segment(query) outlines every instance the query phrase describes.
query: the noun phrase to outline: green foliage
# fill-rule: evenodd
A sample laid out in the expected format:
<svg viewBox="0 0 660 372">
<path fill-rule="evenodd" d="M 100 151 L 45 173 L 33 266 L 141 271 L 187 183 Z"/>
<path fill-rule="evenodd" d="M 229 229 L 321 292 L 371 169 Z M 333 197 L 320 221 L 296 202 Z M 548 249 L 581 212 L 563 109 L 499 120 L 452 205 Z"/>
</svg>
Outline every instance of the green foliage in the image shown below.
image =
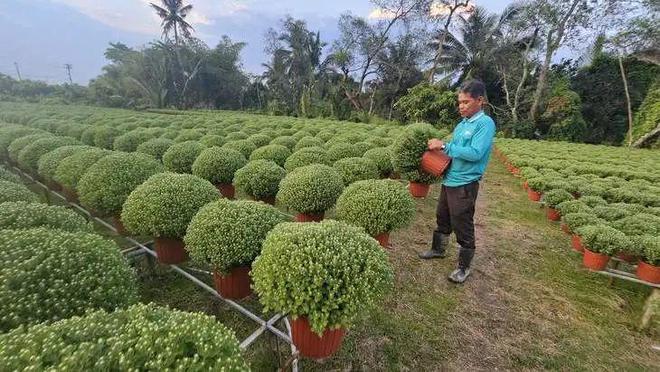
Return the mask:
<svg viewBox="0 0 660 372">
<path fill-rule="evenodd" d="M 49 137 L 37 140 L 23 148 L 18 155 L 17 161 L 20 167 L 27 172 L 36 173 L 38 169 L 38 162 L 41 157 L 47 153 L 59 147 L 80 144 L 75 138 L 67 137 Z"/>
<path fill-rule="evenodd" d="M 562 189 L 553 189 L 543 194 L 542 203 L 549 207 L 554 208 L 558 205 L 563 202 L 569 201 L 574 199 L 572 195 L 568 192 Z"/>
<path fill-rule="evenodd" d="M 429 184 L 437 182 L 441 179 L 434 176 L 420 171 L 422 155 L 428 150 L 428 140 L 434 138 L 440 138 L 444 137 L 444 133 L 435 129 L 430 124 L 418 123 L 407 126 L 404 131 L 394 142 L 392 150 L 393 155 L 392 162 L 395 170 L 405 179 L 414 182 Z"/>
<path fill-rule="evenodd" d="M 65 158 L 73 155 L 78 152 L 92 148 L 90 146 L 71 145 L 69 146 L 65 146 L 59 147 L 41 156 L 37 164 L 37 172 L 44 180 L 51 181 L 61 161 Z"/>
<path fill-rule="evenodd" d="M 174 142 L 179 143 L 191 141 L 199 141 L 204 135 L 203 133 L 198 130 L 194 129 L 184 129 L 179 132 L 179 134 L 174 138 Z"/>
<path fill-rule="evenodd" d="M 16 183 L 20 183 L 22 182 L 20 177 L 14 173 L 8 170 L 0 164 L 0 181 L 6 181 Z"/>
<path fill-rule="evenodd" d="M 225 139 L 221 136 L 220 135 L 208 134 L 201 138 L 200 138 L 199 142 L 208 147 L 218 146 L 219 147 L 225 144 L 226 143 Z"/>
<path fill-rule="evenodd" d="M 584 196 L 579 199 L 579 200 L 584 203 L 593 208 L 599 206 L 604 206 L 608 204 L 604 199 L 598 196 Z"/>
<path fill-rule="evenodd" d="M 387 177 L 391 175 L 393 171 L 392 158 L 391 148 L 387 147 L 378 147 L 372 149 L 365 152 L 364 157 L 373 161 L 376 165 L 378 169 L 381 178 Z"/>
<path fill-rule="evenodd" d="M 407 226 L 412 222 L 415 215 L 415 203 L 411 195 L 402 184 L 393 180 L 367 180 L 356 182 L 347 187 L 337 201 L 336 210 L 337 219 L 362 228 L 371 236 L 375 236 L 381 233 L 388 232 Z"/>
<path fill-rule="evenodd" d="M 246 139 L 247 140 L 239 140 L 228 142 L 222 146 L 225 148 L 232 149 L 240 152 L 247 159 L 250 157 L 251 153 L 257 149 L 256 145 L 250 141 Z"/>
<path fill-rule="evenodd" d="M 0 337 L 0 363 L 9 370 L 56 370 L 61 371 L 72 370 L 89 371 L 93 370 L 116 371 L 122 370 L 139 371 L 225 371 L 229 372 L 250 371 L 241 354 L 238 341 L 233 332 L 210 316 L 199 313 L 189 313 L 152 305 L 136 304 L 126 309 L 112 312 L 100 311 L 91 312 L 82 317 L 76 317 L 49 324 L 41 324 L 26 328 L 18 328 Z"/>
<path fill-rule="evenodd" d="M 352 184 L 353 182 L 370 179 L 379 179 L 379 171 L 376 164 L 373 160 L 366 158 L 355 157 L 349 158 L 341 159 L 334 163 L 334 168 L 338 171 L 345 186 Z"/>
<path fill-rule="evenodd" d="M 113 310 L 118 307 L 123 307 L 135 302 L 137 298 L 135 275 L 115 243 L 94 234 L 79 232 L 73 233 L 42 228 L 18 230 L 4 230 L 0 236 L 0 250 L 3 258 L 0 262 L 0 272 L 4 273 L 0 279 L 0 295 L 3 305 L 0 309 L 0 333 L 19 326 L 57 320 L 83 314 L 89 309 L 100 309 Z"/>
<path fill-rule="evenodd" d="M 79 179 L 84 175 L 88 168 L 102 158 L 113 153 L 113 151 L 95 148 L 90 148 L 92 149 L 83 150 L 61 160 L 54 174 L 53 179 L 62 186 L 70 189 L 71 190 L 76 190 Z"/>
<path fill-rule="evenodd" d="M 131 192 L 123 206 L 121 219 L 128 231 L 138 235 L 146 235 L 155 237 L 178 238 L 183 237 L 190 221 L 201 207 L 220 198 L 219 193 L 213 185 L 204 179 L 188 174 L 178 174 L 167 172 L 154 175 Z"/>
<path fill-rule="evenodd" d="M 9 202 L 19 201 L 23 201 L 35 203 L 39 202 L 38 196 L 22 184 L 9 181 L 0 180 L 0 203 Z"/>
<path fill-rule="evenodd" d="M 562 216 L 562 220 L 570 229 L 570 230 L 575 232 L 579 228 L 583 226 L 591 225 L 606 224 L 606 221 L 597 217 L 591 212 L 580 212 L 576 213 L 570 213 Z"/>
<path fill-rule="evenodd" d="M 316 164 L 298 168 L 292 171 L 281 181 L 277 199 L 289 208 L 301 213 L 319 213 L 324 212 L 332 207 L 341 193 L 344 187 L 341 176 L 334 168 L 324 165 Z"/>
<path fill-rule="evenodd" d="M 263 146 L 268 145 L 272 138 L 268 136 L 263 134 L 255 134 L 247 138 L 247 139 L 251 142 L 258 148 Z"/>
<path fill-rule="evenodd" d="M 299 149 L 310 147 L 323 147 L 325 143 L 324 141 L 319 138 L 310 136 L 306 136 L 306 137 L 301 138 L 297 143 L 294 148 L 294 151 L 301 150 Z"/>
<path fill-rule="evenodd" d="M 656 78 L 653 84 L 649 89 L 646 97 L 636 113 L 635 116 L 633 125 L 632 136 L 633 143 L 640 139 L 643 136 L 655 129 L 656 129 L 660 122 L 660 78 Z"/>
<path fill-rule="evenodd" d="M 7 156 L 7 152 L 8 148 L 13 141 L 21 137 L 27 136 L 33 134 L 35 134 L 40 131 L 35 129 L 21 126 L 6 126 L 0 127 L 0 159 L 5 159 Z"/>
<path fill-rule="evenodd" d="M 328 156 L 328 160 L 332 163 L 342 159 L 354 157 L 360 157 L 365 153 L 359 148 L 353 144 L 349 143 L 337 143 L 329 147 L 327 152 Z"/>
<path fill-rule="evenodd" d="M 605 220 L 611 222 L 621 219 L 630 215 L 630 213 L 623 209 L 611 206 L 598 206 L 593 208 L 593 212 L 596 216 Z"/>
<path fill-rule="evenodd" d="M 222 199 L 206 205 L 197 213 L 190 223 L 185 238 L 186 249 L 194 260 L 210 264 L 213 268 L 227 275 L 233 268 L 250 265 L 255 258 L 260 254 L 263 241 L 270 230 L 278 224 L 289 220 L 286 216 L 273 207 L 260 202 L 248 201 L 230 201 Z"/>
<path fill-rule="evenodd" d="M 236 171 L 243 167 L 247 162 L 246 158 L 238 151 L 228 148 L 211 147 L 202 151 L 195 161 L 192 166 L 192 173 L 196 176 L 207 180 L 213 184 L 231 184 L 233 180 Z"/>
<path fill-rule="evenodd" d="M 327 153 L 324 149 L 320 148 L 312 147 L 304 148 L 295 152 L 290 156 L 287 159 L 283 167 L 289 172 L 290 172 L 298 168 L 315 164 L 329 165 L 330 161 Z"/>
<path fill-rule="evenodd" d="M 93 133 L 93 143 L 90 144 L 100 148 L 111 150 L 114 150 L 114 145 L 115 139 L 123 134 L 123 132 L 114 127 L 104 126 L 96 127 Z M 129 140 L 128 139 L 123 140 Z"/>
<path fill-rule="evenodd" d="M 134 189 L 153 175 L 164 171 L 163 166 L 150 155 L 139 153 L 124 153 L 120 152 L 104 157 L 92 165 L 78 182 L 77 189 L 81 204 L 88 209 L 104 216 L 117 216 L 121 213 L 122 207 L 128 196 Z"/>
<path fill-rule="evenodd" d="M 168 150 L 163 154 L 162 161 L 168 171 L 178 173 L 192 173 L 192 168 L 193 164 L 197 158 L 204 150 L 205 146 L 196 141 L 188 141 L 175 144 L 168 148 Z"/>
<path fill-rule="evenodd" d="M 17 163 L 20 152 L 27 146 L 40 139 L 48 137 L 54 137 L 49 133 L 43 133 L 41 132 L 20 137 L 12 141 L 7 149 L 8 158 Z"/>
<path fill-rule="evenodd" d="M 288 157 L 292 154 L 291 150 L 287 147 L 283 145 L 277 145 L 271 144 L 259 148 L 252 152 L 249 159 L 251 160 L 269 160 L 274 162 L 280 166 L 283 167 Z"/>
<path fill-rule="evenodd" d="M 567 200 L 556 205 L 555 208 L 562 215 L 566 215 L 572 213 L 590 213 L 592 209 L 586 204 L 580 200 Z"/>
<path fill-rule="evenodd" d="M 406 120 L 415 122 L 420 121 L 447 126 L 454 125 L 460 118 L 457 108 L 457 93 L 439 85 L 435 85 L 424 82 L 409 89 L 407 94 L 399 99 L 395 105 L 396 109 L 401 112 Z"/>
<path fill-rule="evenodd" d="M 267 198 L 274 198 L 277 194 L 280 182 L 286 177 L 286 171 L 274 162 L 267 160 L 255 160 L 249 162 L 243 167 L 236 171 L 234 177 L 233 182 L 236 187 L 257 200 L 261 200 Z"/>
<path fill-rule="evenodd" d="M 586 124 L 582 116 L 581 109 L 581 100 L 579 95 L 570 89 L 568 80 L 564 79 L 558 79 L 554 84 L 544 112 L 541 117 L 541 121 L 548 127 L 547 134 L 548 139 L 560 141 L 583 141 L 586 129 Z"/>
<path fill-rule="evenodd" d="M 660 266 L 660 237 L 657 235 L 641 235 L 637 236 L 631 236 L 632 244 L 632 249 L 633 253 L 637 253 L 645 263 L 655 266 Z"/>
<path fill-rule="evenodd" d="M 268 144 L 275 145 L 280 145 L 288 147 L 291 150 L 293 150 L 297 143 L 297 141 L 294 137 L 290 136 L 280 136 L 275 138 Z"/>
<path fill-rule="evenodd" d="M 113 149 L 116 151 L 132 152 L 136 151 L 137 147 L 141 144 L 155 137 L 154 133 L 146 130 L 146 128 L 139 128 L 120 135 L 115 138 L 113 144 Z"/>
<path fill-rule="evenodd" d="M 92 232 L 92 225 L 88 224 L 84 217 L 70 209 L 60 206 L 54 206 L 38 203 L 32 203 L 24 201 L 17 201 L 15 202 L 7 202 L 0 204 L 0 229 L 25 229 L 39 227 L 44 227 L 54 229 L 58 229 L 70 232 Z"/>
<path fill-rule="evenodd" d="M 155 138 L 147 141 L 141 144 L 137 147 L 136 152 L 147 154 L 152 156 L 158 160 L 162 160 L 163 156 L 171 146 L 172 146 L 176 143 L 174 141 L 166 138 Z"/>
<path fill-rule="evenodd" d="M 589 225 L 581 227 L 577 230 L 578 234 L 581 236 L 583 244 L 590 250 L 594 252 L 611 256 L 622 251 L 628 251 L 632 245 L 631 241 L 623 232 L 604 224 L 600 224 L 596 225 Z"/>
<path fill-rule="evenodd" d="M 284 223 L 275 227 L 265 240 L 261 254 L 254 262 L 252 268 L 253 286 L 266 310 L 273 310 L 288 314 L 294 317 L 303 316 L 308 318 L 313 331 L 320 334 L 326 329 L 350 326 L 356 317 L 363 314 L 393 286 L 393 271 L 389 264 L 387 255 L 375 240 L 367 235 L 359 228 L 335 221 L 325 221 L 321 223 Z"/>
<path fill-rule="evenodd" d="M 646 213 L 640 213 L 631 216 L 625 217 L 614 222 L 612 226 L 629 236 L 650 234 L 648 235 L 656 235 L 660 234 L 660 217 Z"/>
</svg>

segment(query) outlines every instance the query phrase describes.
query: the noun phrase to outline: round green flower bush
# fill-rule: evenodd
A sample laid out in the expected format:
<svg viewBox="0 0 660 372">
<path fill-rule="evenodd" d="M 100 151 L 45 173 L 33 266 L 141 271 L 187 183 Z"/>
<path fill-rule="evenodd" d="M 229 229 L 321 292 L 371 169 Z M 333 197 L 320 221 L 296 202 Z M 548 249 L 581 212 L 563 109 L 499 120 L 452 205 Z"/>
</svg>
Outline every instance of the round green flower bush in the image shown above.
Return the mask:
<svg viewBox="0 0 660 372">
<path fill-rule="evenodd" d="M 239 189 L 257 200 L 261 200 L 275 197 L 279 189 L 279 184 L 286 175 L 286 171 L 274 162 L 267 160 L 256 160 L 248 162 L 243 168 L 236 171 L 233 182 Z"/>
<path fill-rule="evenodd" d="M 220 184 L 231 184 L 234 178 L 235 172 L 244 166 L 247 162 L 245 158 L 239 151 L 227 148 L 213 147 L 204 150 L 198 157 L 193 164 L 192 169 L 192 173 L 196 176 L 205 179 L 215 185 Z"/>
<path fill-rule="evenodd" d="M 29 190 L 27 187 L 22 184 L 9 181 L 0 180 L 0 203 L 9 202 L 20 201 L 24 201 L 34 203 L 39 203 L 40 201 L 38 195 Z"/>
<path fill-rule="evenodd" d="M 650 209 L 638 204 L 622 203 L 612 203 L 610 204 L 606 204 L 606 206 L 618 208 L 618 209 L 625 210 L 628 214 L 629 215 L 633 215 L 641 213 L 646 213 Z"/>
<path fill-rule="evenodd" d="M 283 167 L 289 172 L 301 167 L 317 164 L 330 165 L 330 162 L 326 152 L 324 149 L 315 147 L 307 147 L 309 148 L 304 148 L 295 152 L 288 157 Z"/>
<path fill-rule="evenodd" d="M 329 147 L 327 151 L 328 159 L 331 163 L 333 163 L 341 159 L 355 157 L 360 157 L 365 153 L 360 151 L 361 150 L 354 145 L 349 143 L 338 143 Z"/>
<path fill-rule="evenodd" d="M 168 149 L 176 143 L 173 140 L 165 138 L 154 138 L 143 143 L 138 146 L 136 150 L 138 152 L 150 155 L 154 157 L 155 159 L 162 160 L 163 156 Z"/>
<path fill-rule="evenodd" d="M 320 138 L 308 136 L 300 139 L 297 143 L 294 148 L 294 151 L 300 150 L 300 149 L 308 147 L 322 147 L 326 143 L 320 139 Z"/>
<path fill-rule="evenodd" d="M 631 240 L 623 233 L 612 227 L 603 224 L 589 225 L 581 227 L 576 232 L 581 236 L 583 244 L 590 250 L 593 252 L 611 256 L 622 251 L 627 251 L 631 248 L 632 244 Z"/>
<path fill-rule="evenodd" d="M 555 208 L 561 215 L 565 215 L 573 213 L 590 213 L 592 209 L 581 201 L 579 200 L 567 200 L 556 205 Z"/>
<path fill-rule="evenodd" d="M 86 208 L 104 216 L 118 216 L 127 197 L 134 189 L 153 175 L 164 170 L 160 162 L 149 155 L 140 153 L 126 153 L 120 152 L 104 157 L 92 165 L 78 182 L 77 189 L 81 204 Z"/>
<path fill-rule="evenodd" d="M 32 134 L 17 138 L 10 143 L 7 149 L 8 158 L 15 162 L 18 162 L 18 157 L 20 153 L 25 147 L 38 140 L 49 137 L 53 137 L 53 135 L 49 133 L 43 132 Z"/>
<path fill-rule="evenodd" d="M 549 183 L 551 180 L 551 178 L 547 176 L 536 176 L 538 177 L 531 178 L 527 180 L 529 188 L 533 190 L 533 191 L 540 192 L 542 193 L 550 190 Z"/>
<path fill-rule="evenodd" d="M 35 129 L 16 125 L 18 126 L 6 126 L 0 127 L 0 159 L 4 159 L 8 158 L 8 153 L 7 155 L 8 148 L 13 141 L 21 137 L 27 136 L 33 134 L 39 133 L 40 131 Z"/>
<path fill-rule="evenodd" d="M 154 175 L 131 192 L 124 204 L 121 216 L 122 221 L 127 230 L 137 235 L 146 235 L 155 237 L 176 238 L 183 237 L 190 222 L 199 209 L 205 205 L 220 198 L 217 190 L 210 182 L 192 175 L 166 172 Z"/>
<path fill-rule="evenodd" d="M 283 167 L 287 159 L 291 154 L 291 150 L 285 146 L 281 145 L 266 145 L 255 150 L 250 156 L 249 160 L 269 160 L 274 162 L 280 166 Z"/>
<path fill-rule="evenodd" d="M 600 197 L 605 194 L 606 190 L 604 187 L 594 184 L 587 182 L 575 186 L 577 191 L 582 197 L 591 196 L 596 197 Z"/>
<path fill-rule="evenodd" d="M 62 186 L 75 191 L 79 180 L 92 165 L 102 158 L 113 153 L 113 151 L 96 148 L 91 148 L 89 149 L 83 150 L 61 160 L 54 174 L 53 179 Z"/>
<path fill-rule="evenodd" d="M 61 371 L 90 371 L 94 370 L 111 371 L 220 371 L 235 372 L 250 371 L 241 354 L 238 341 L 233 332 L 210 316 L 199 313 L 189 313 L 151 305 L 137 304 L 125 309 L 109 312 L 102 310 L 91 312 L 82 317 L 75 317 L 50 324 L 42 324 L 18 328 L 0 337 L 0 364 L 9 370 L 34 371 L 54 370 Z"/>
<path fill-rule="evenodd" d="M 273 207 L 260 202 L 248 201 L 230 201 L 223 199 L 204 206 L 193 218 L 187 230 L 185 241 L 186 249 L 194 260 L 210 264 L 213 268 L 224 274 L 228 274 L 234 267 L 249 266 L 261 251 L 262 244 L 268 232 L 279 223 L 287 221 L 288 217 Z"/>
<path fill-rule="evenodd" d="M 592 208 L 599 206 L 604 206 L 608 205 L 607 201 L 602 198 L 602 197 L 591 195 L 587 196 L 584 196 L 579 199 L 582 202 Z"/>
<path fill-rule="evenodd" d="M 252 152 L 257 149 L 256 145 L 250 141 L 246 139 L 247 140 L 237 140 L 229 142 L 223 145 L 223 148 L 232 149 L 240 152 L 246 159 L 249 158 Z"/>
<path fill-rule="evenodd" d="M 92 227 L 83 216 L 70 209 L 60 206 L 54 206 L 38 203 L 33 203 L 22 201 L 8 202 L 0 204 L 0 229 L 22 229 L 39 227 L 43 227 L 73 232 L 83 231 L 92 232 Z"/>
<path fill-rule="evenodd" d="M 372 149 L 376 147 L 376 146 L 368 142 L 358 142 L 353 145 L 356 149 L 356 150 L 360 155 L 358 156 L 364 156 L 364 155 L 367 151 Z"/>
<path fill-rule="evenodd" d="M 248 138 L 249 137 L 246 133 L 242 132 L 238 131 L 240 132 L 232 132 L 227 134 L 225 138 L 226 138 L 227 141 L 231 141 L 244 140 Z"/>
<path fill-rule="evenodd" d="M 334 168 L 324 165 L 312 165 L 298 168 L 288 174 L 280 183 L 277 199 L 291 209 L 300 213 L 315 214 L 324 212 L 332 207 L 341 193 L 344 186 L 340 175 Z"/>
<path fill-rule="evenodd" d="M 190 174 L 192 171 L 192 165 L 200 154 L 205 150 L 205 146 L 196 141 L 188 141 L 175 144 L 168 148 L 168 150 L 163 154 L 162 161 L 168 171 L 178 173 L 186 173 Z"/>
<path fill-rule="evenodd" d="M 179 143 L 191 141 L 197 141 L 201 139 L 204 135 L 204 133 L 203 133 L 198 130 L 194 129 L 184 129 L 179 132 L 179 133 L 174 139 L 175 142 Z"/>
<path fill-rule="evenodd" d="M 418 123 L 407 126 L 402 134 L 397 137 L 393 144 L 392 153 L 393 153 L 392 162 L 395 170 L 400 174 L 402 178 L 414 182 L 430 184 L 440 181 L 440 178 L 424 172 L 420 172 L 422 155 L 428 150 L 428 140 L 434 138 L 442 138 L 442 133 L 429 124 Z"/>
<path fill-rule="evenodd" d="M 226 142 L 223 136 L 212 134 L 208 134 L 201 138 L 200 138 L 199 142 L 208 147 L 212 147 L 216 146 L 220 147 L 226 143 Z"/>
<path fill-rule="evenodd" d="M 391 180 L 368 180 L 356 182 L 347 187 L 338 199 L 336 205 L 336 218 L 362 228 L 370 235 L 374 236 L 408 226 L 413 220 L 415 213 L 415 201 L 405 187 L 398 182 Z"/>
<path fill-rule="evenodd" d="M 341 159 L 334 163 L 334 167 L 340 174 L 345 186 L 352 184 L 353 182 L 370 179 L 378 179 L 379 177 L 378 167 L 376 166 L 375 162 L 367 158 L 359 158 L 349 158 Z"/>
<path fill-rule="evenodd" d="M 393 171 L 393 167 L 391 159 L 392 157 L 391 153 L 391 149 L 386 147 L 380 147 L 369 150 L 364 154 L 364 158 L 374 161 L 377 167 L 382 179 L 391 175 Z"/>
<path fill-rule="evenodd" d="M 8 170 L 0 164 L 0 181 L 6 181 L 16 183 L 20 183 L 22 182 L 20 177 L 14 173 Z"/>
<path fill-rule="evenodd" d="M 248 136 L 248 140 L 254 144 L 257 148 L 263 146 L 268 145 L 272 138 L 264 134 L 255 134 L 249 137 Z"/>
<path fill-rule="evenodd" d="M 62 160 L 79 152 L 85 150 L 93 148 L 89 146 L 73 145 L 68 146 L 63 146 L 47 153 L 40 158 L 37 164 L 37 172 L 45 181 L 52 181 L 57 168 Z"/>
<path fill-rule="evenodd" d="M 641 235 L 637 236 L 634 236 L 630 238 L 632 242 L 632 251 L 640 256 L 643 261 L 651 265 L 656 266 L 660 266 L 660 237 L 657 235 Z"/>
<path fill-rule="evenodd" d="M 572 195 L 568 192 L 563 189 L 553 189 L 543 194 L 541 201 L 543 204 L 551 208 L 555 208 L 558 205 L 563 202 L 570 201 L 574 199 Z"/>
<path fill-rule="evenodd" d="M 579 228 L 583 226 L 590 225 L 606 224 L 607 221 L 597 217 L 590 211 L 587 212 L 570 213 L 562 216 L 562 220 L 570 229 L 570 230 L 575 232 Z"/>
<path fill-rule="evenodd" d="M 103 309 L 112 310 L 132 304 L 137 300 L 136 279 L 132 270 L 114 242 L 105 239 L 95 234 L 79 232 L 74 233 L 43 228 L 3 230 L 0 236 L 0 251 L 3 257 L 0 261 L 0 299 L 3 305 L 0 309 L 0 333 L 19 326 L 57 320 L 83 314 L 89 309 Z"/>
<path fill-rule="evenodd" d="M 275 138 L 268 144 L 275 145 L 280 145 L 285 146 L 291 150 L 296 146 L 297 142 L 297 140 L 291 136 L 280 136 Z"/>
<path fill-rule="evenodd" d="M 341 222 L 328 220 L 321 223 L 284 223 L 277 226 L 266 237 L 261 254 L 252 265 L 253 286 L 266 310 L 273 310 L 287 314 L 295 318 L 303 316 L 308 318 L 313 331 L 320 335 L 326 329 L 350 326 L 356 318 L 375 304 L 393 285 L 393 272 L 385 252 L 375 240 L 367 235 L 359 228 Z"/>
<path fill-rule="evenodd" d="M 598 206 L 593 208 L 593 212 L 596 216 L 605 220 L 611 222 L 621 219 L 630 215 L 628 211 L 620 208 L 609 206 Z"/>
<path fill-rule="evenodd" d="M 117 128 L 106 126 L 101 126 L 96 128 L 95 128 L 93 136 L 93 145 L 97 147 L 109 150 L 114 150 L 114 145 L 115 139 L 123 134 L 123 132 Z"/>
<path fill-rule="evenodd" d="M 80 144 L 80 142 L 74 138 L 70 137 L 46 137 L 38 140 L 24 147 L 19 153 L 17 161 L 19 166 L 26 171 L 33 173 L 36 173 L 38 168 L 38 162 L 41 157 L 47 153 L 59 147 Z"/>
<path fill-rule="evenodd" d="M 631 236 L 638 235 L 660 235 L 660 217 L 650 214 L 644 213 L 641 213 L 620 219 L 612 224 L 612 226 L 626 234 Z"/>
<path fill-rule="evenodd" d="M 132 152 L 136 151 L 137 147 L 141 144 L 155 137 L 157 137 L 152 132 L 147 130 L 147 128 L 138 128 L 128 132 L 120 135 L 115 138 L 113 144 L 113 150 L 117 151 Z"/>
</svg>

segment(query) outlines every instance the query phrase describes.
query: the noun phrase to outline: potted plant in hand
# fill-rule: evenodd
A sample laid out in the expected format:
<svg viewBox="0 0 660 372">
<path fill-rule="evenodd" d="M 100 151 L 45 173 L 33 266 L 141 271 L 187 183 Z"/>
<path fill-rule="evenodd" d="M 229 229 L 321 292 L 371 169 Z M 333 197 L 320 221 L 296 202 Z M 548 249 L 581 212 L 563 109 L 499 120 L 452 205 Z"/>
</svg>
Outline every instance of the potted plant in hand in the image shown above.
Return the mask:
<svg viewBox="0 0 660 372">
<path fill-rule="evenodd" d="M 415 214 L 415 203 L 412 197 L 399 182 L 392 180 L 368 180 L 356 182 L 347 187 L 337 201 L 336 210 L 337 219 L 362 228 L 370 235 L 374 237 L 384 247 L 388 246 L 390 232 L 408 225 L 412 222 Z"/>
<path fill-rule="evenodd" d="M 375 304 L 393 286 L 393 271 L 385 253 L 375 240 L 356 227 L 337 221 L 326 221 L 316 224 L 283 223 L 277 226 L 267 235 L 261 254 L 252 264 L 253 287 L 265 309 L 288 314 L 292 319 L 292 340 L 302 356 L 315 359 L 327 358 L 339 349 L 346 330 L 356 318 Z"/>
<path fill-rule="evenodd" d="M 203 262 L 212 266 L 214 270 L 214 279 L 218 293 L 228 299 L 241 299 L 251 294 L 249 273 L 252 262 L 260 254 L 263 241 L 270 230 L 278 224 L 289 220 L 286 216 L 273 207 L 262 203 L 251 201 L 231 201 L 224 199 L 205 205 L 195 216 L 188 227 L 184 241 L 186 248 L 193 260 Z"/>
<path fill-rule="evenodd" d="M 127 230 L 135 234 L 153 236 L 155 240 L 155 247 L 159 262 L 167 264 L 177 264 L 185 261 L 188 257 L 182 239 L 190 222 L 201 207 L 219 198 L 218 192 L 210 182 L 192 175 L 166 172 L 154 175 L 131 192 L 123 206 L 121 218 Z"/>
<path fill-rule="evenodd" d="M 296 221 L 301 222 L 319 221 L 323 219 L 325 211 L 333 207 L 344 187 L 341 176 L 334 168 L 325 165 L 316 164 L 297 168 L 286 176 L 280 183 L 277 199 L 289 208 L 297 212 Z"/>
</svg>

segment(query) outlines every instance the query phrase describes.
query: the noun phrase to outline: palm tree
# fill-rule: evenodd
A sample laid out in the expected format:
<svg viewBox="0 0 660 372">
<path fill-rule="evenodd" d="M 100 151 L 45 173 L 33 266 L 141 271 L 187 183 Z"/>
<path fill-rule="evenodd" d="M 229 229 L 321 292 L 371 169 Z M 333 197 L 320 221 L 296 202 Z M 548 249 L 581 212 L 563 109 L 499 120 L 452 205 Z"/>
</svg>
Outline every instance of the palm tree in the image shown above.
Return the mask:
<svg viewBox="0 0 660 372">
<path fill-rule="evenodd" d="M 179 45 L 179 29 L 184 38 L 189 39 L 191 36 L 191 30 L 194 30 L 192 26 L 184 20 L 193 7 L 191 4 L 183 6 L 183 0 L 161 0 L 162 7 L 151 2 L 150 5 L 157 13 L 162 20 L 163 36 L 167 37 L 172 30 L 174 35 L 175 44 Z"/>
</svg>

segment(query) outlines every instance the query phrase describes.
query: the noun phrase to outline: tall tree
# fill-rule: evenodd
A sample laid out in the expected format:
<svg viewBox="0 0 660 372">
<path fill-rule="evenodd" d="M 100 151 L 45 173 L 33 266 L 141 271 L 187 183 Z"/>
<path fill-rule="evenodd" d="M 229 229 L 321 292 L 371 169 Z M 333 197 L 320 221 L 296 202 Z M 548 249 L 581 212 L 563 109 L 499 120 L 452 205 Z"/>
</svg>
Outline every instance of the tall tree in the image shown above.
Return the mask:
<svg viewBox="0 0 660 372">
<path fill-rule="evenodd" d="M 174 35 L 174 42 L 178 45 L 180 40 L 179 31 L 185 39 L 190 39 L 193 28 L 185 19 L 193 8 L 192 4 L 184 5 L 182 0 L 161 0 L 161 5 L 157 5 L 153 3 L 150 4 L 162 21 L 161 26 L 163 29 L 163 36 L 168 38 L 171 31 Z"/>
<path fill-rule="evenodd" d="M 469 12 L 473 9 L 470 4 L 470 0 L 442 0 L 434 3 L 434 6 L 437 14 L 431 14 L 432 16 L 443 20 L 443 29 L 439 31 L 434 39 L 433 43 L 436 47 L 435 54 L 432 60 L 432 66 L 428 73 L 428 80 L 431 85 L 434 81 L 437 69 L 440 62 L 439 60 L 443 53 L 443 47 L 445 44 L 446 38 L 449 33 L 450 27 L 455 14 L 461 10 Z"/>
</svg>

